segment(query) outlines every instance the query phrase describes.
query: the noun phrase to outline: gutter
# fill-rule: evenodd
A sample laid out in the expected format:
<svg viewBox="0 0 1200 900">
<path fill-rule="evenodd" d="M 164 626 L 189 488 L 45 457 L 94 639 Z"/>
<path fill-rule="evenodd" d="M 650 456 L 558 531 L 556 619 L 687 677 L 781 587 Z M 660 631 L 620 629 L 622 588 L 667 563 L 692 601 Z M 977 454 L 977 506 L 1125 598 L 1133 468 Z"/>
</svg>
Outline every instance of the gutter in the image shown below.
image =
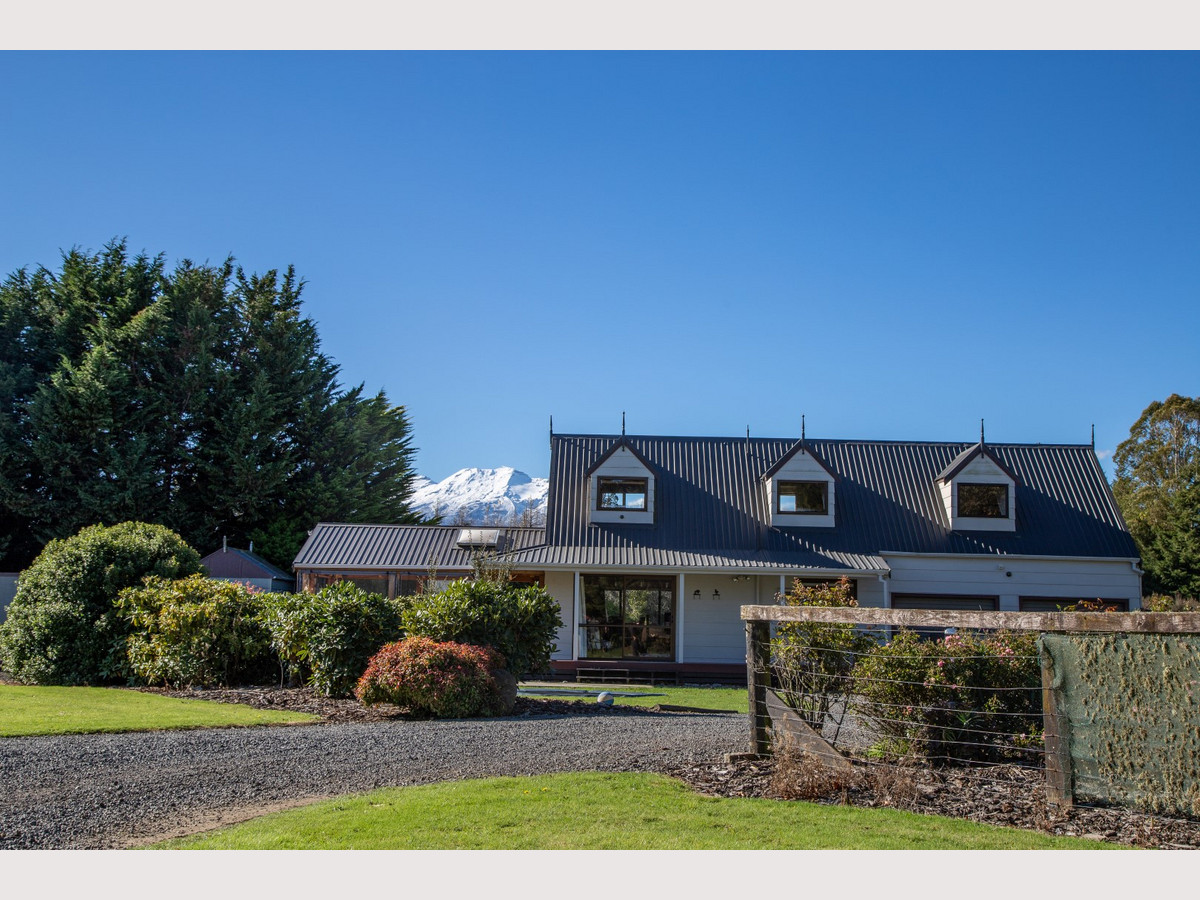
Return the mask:
<svg viewBox="0 0 1200 900">
<path fill-rule="evenodd" d="M 906 558 L 972 559 L 994 560 L 999 558 L 1006 559 L 1105 562 L 1127 562 L 1135 566 L 1139 559 L 1134 557 L 1108 557 L 1057 555 L 1041 555 L 1006 553 L 977 554 L 955 553 L 925 553 L 906 551 L 898 551 L 882 550 L 877 555 L 885 557 L 892 556 Z"/>
</svg>

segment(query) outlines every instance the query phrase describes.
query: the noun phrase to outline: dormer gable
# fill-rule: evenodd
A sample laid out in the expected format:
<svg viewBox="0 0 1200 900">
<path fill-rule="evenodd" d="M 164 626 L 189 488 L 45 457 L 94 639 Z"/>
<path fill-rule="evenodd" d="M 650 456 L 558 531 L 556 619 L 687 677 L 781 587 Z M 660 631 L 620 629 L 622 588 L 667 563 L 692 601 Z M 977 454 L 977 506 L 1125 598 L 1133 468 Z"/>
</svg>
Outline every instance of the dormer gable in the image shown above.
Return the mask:
<svg viewBox="0 0 1200 900">
<path fill-rule="evenodd" d="M 772 527 L 834 527 L 836 520 L 836 475 L 803 438 L 763 475 L 768 511 L 768 521 Z"/>
<path fill-rule="evenodd" d="M 623 436 L 587 470 L 588 499 L 587 506 L 589 524 L 653 524 L 655 520 L 656 479 L 654 468 Z"/>
<path fill-rule="evenodd" d="M 1016 531 L 1016 478 L 1012 471 L 988 449 L 982 441 L 961 452 L 936 478 L 951 530 Z"/>
</svg>

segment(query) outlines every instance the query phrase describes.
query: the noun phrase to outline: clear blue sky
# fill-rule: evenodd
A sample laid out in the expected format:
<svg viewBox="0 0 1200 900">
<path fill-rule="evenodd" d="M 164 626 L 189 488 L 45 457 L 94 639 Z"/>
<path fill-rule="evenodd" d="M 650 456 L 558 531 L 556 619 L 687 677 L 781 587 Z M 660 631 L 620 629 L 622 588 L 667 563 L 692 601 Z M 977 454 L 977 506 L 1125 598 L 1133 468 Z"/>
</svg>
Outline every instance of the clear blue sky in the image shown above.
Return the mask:
<svg viewBox="0 0 1200 900">
<path fill-rule="evenodd" d="M 126 236 L 132 249 L 215 263 L 231 253 L 250 271 L 294 265 L 307 282 L 306 308 L 347 385 L 362 382 L 410 410 L 420 472 L 439 480 L 460 467 L 511 465 L 538 476 L 547 473 L 549 415 L 560 432 L 615 432 L 624 409 L 630 433 L 795 436 L 804 413 L 810 437 L 976 440 L 981 416 L 993 441 L 1086 443 L 1094 421 L 1098 451 L 1109 454 L 1147 403 L 1175 392 L 1200 396 L 1200 53 L 644 53 L 52 54 L 0 52 L 0 270 L 59 262 L 60 250 Z"/>
</svg>

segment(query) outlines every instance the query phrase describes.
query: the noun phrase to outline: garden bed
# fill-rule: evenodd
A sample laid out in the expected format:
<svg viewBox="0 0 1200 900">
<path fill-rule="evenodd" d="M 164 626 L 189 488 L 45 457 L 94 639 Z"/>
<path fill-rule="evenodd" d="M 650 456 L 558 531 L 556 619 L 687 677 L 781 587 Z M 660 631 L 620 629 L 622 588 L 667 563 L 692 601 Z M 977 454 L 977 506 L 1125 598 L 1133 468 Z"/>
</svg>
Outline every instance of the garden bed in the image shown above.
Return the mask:
<svg viewBox="0 0 1200 900">
<path fill-rule="evenodd" d="M 325 723 L 374 722 L 408 718 L 405 709 L 387 704 L 366 706 L 354 698 L 333 698 L 322 695 L 309 688 L 288 688 L 253 686 L 229 689 L 181 689 L 138 687 L 129 689 L 173 697 L 247 705 L 256 708 L 312 713 L 321 716 Z M 512 715 L 516 717 L 643 714 L 647 712 L 646 708 L 603 706 L 594 702 L 518 697 Z"/>
<path fill-rule="evenodd" d="M 779 765 L 770 758 L 736 760 L 723 764 L 688 764 L 665 767 L 664 773 L 682 779 L 698 791 L 709 796 L 799 799 L 797 793 L 814 802 L 872 808 L 889 808 L 968 819 L 977 822 L 1038 830 L 1051 834 L 1084 837 L 1147 848 L 1176 849 L 1200 849 L 1200 821 L 1168 818 L 1113 807 L 1079 807 L 1058 815 L 1046 806 L 1043 772 L 1010 765 L 971 768 L 953 767 L 940 770 L 922 766 L 898 768 L 857 767 L 857 775 L 838 784 L 836 779 L 791 774 L 790 778 L 779 777 Z"/>
</svg>

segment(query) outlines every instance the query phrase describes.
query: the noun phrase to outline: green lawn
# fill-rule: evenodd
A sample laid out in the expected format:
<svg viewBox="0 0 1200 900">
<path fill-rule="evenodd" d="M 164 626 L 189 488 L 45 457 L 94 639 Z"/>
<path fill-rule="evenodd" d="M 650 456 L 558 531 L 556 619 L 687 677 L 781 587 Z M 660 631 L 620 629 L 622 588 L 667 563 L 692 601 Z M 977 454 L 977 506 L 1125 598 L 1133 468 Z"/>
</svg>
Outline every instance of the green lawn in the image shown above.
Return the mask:
<svg viewBox="0 0 1200 900">
<path fill-rule="evenodd" d="M 256 709 L 246 706 L 205 701 L 179 699 L 133 691 L 105 688 L 0 685 L 0 737 L 57 734 L 138 731 L 202 727 L 268 724 L 291 722 L 316 721 L 319 717 L 306 714 Z"/>
<path fill-rule="evenodd" d="M 702 797 L 679 781 L 658 775 L 580 773 L 560 775 L 451 782 L 385 790 L 327 801 L 258 818 L 220 830 L 156 845 L 176 849 L 533 849 L 537 850 L 704 849 L 1035 849 L 1110 848 L 1114 845 L 891 810 L 871 810 L 769 800 Z"/>
<path fill-rule="evenodd" d="M 552 689 L 602 691 L 637 692 L 647 695 L 640 697 L 616 697 L 613 704 L 650 707 L 661 704 L 712 710 L 733 711 L 745 714 L 748 710 L 748 693 L 745 687 L 730 687 L 704 688 L 638 684 L 631 685 L 577 683 L 571 682 L 524 682 L 520 687 L 534 689 L 541 687 Z M 559 696 L 546 699 L 567 700 L 595 703 L 595 697 L 577 698 Z"/>
</svg>

